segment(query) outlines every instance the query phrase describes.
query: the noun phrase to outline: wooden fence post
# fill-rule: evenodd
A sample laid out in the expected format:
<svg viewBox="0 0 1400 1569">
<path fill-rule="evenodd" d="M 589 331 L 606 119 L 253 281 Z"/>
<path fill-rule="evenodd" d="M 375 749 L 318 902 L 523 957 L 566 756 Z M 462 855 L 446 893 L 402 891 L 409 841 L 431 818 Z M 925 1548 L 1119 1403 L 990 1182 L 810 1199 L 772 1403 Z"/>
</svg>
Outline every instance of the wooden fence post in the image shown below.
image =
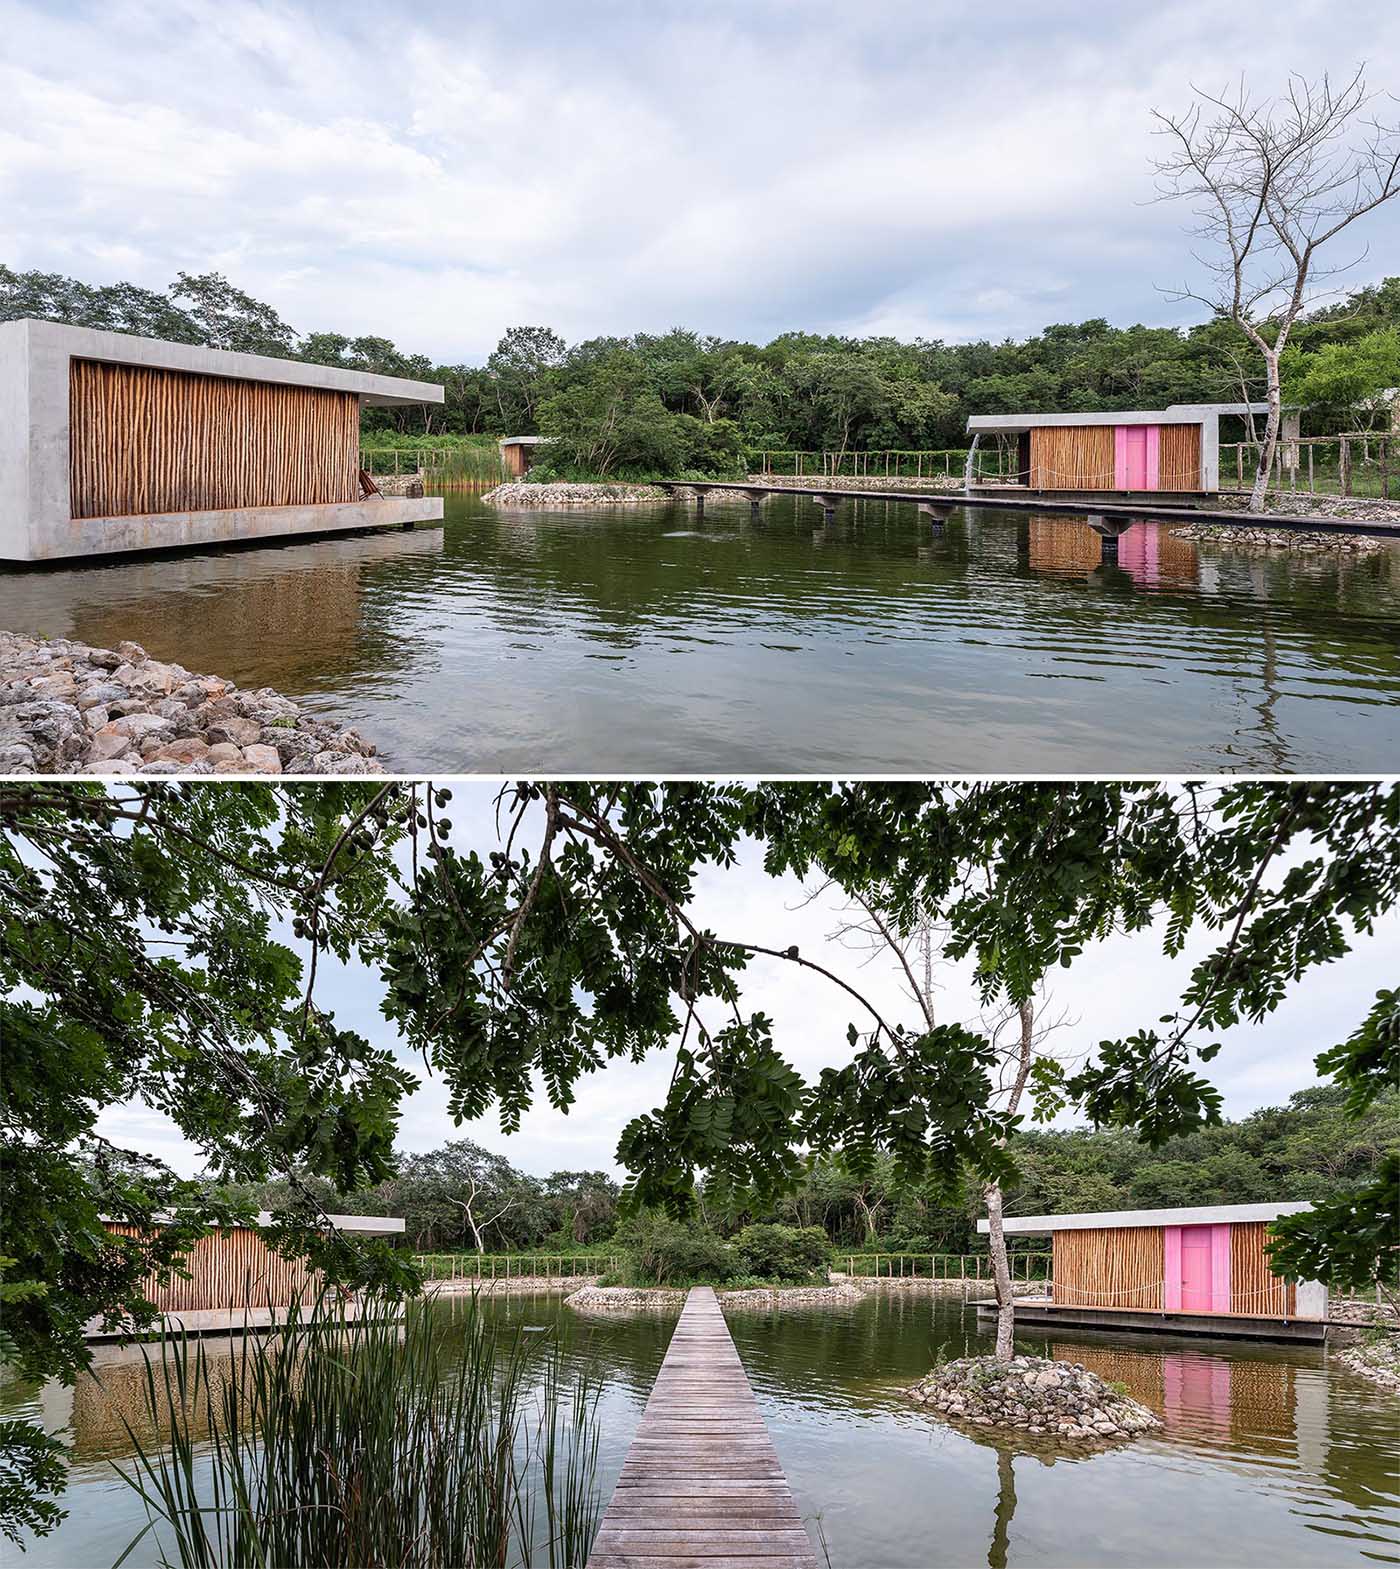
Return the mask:
<svg viewBox="0 0 1400 1569">
<path fill-rule="evenodd" d="M 1339 467 L 1340 486 L 1341 494 L 1345 497 L 1351 495 L 1351 450 L 1349 440 L 1344 436 L 1340 438 Z"/>
</svg>

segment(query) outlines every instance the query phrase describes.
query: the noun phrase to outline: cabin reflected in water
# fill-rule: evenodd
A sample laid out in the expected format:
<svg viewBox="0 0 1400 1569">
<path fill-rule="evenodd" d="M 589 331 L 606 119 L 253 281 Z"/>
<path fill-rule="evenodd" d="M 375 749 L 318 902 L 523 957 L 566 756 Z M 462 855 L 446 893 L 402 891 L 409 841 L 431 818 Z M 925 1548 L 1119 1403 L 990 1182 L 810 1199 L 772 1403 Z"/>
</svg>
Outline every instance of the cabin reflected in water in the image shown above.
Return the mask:
<svg viewBox="0 0 1400 1569">
<path fill-rule="evenodd" d="M 1194 586 L 1200 581 L 1197 550 L 1191 542 L 1178 538 L 1166 526 L 1145 522 L 1132 525 L 1119 539 L 1117 569 L 1141 587 Z M 1077 519 L 1033 514 L 1027 524 L 1028 565 L 1032 571 L 1055 576 L 1090 577 L 1103 567 L 1101 539 L 1088 524 Z"/>
</svg>

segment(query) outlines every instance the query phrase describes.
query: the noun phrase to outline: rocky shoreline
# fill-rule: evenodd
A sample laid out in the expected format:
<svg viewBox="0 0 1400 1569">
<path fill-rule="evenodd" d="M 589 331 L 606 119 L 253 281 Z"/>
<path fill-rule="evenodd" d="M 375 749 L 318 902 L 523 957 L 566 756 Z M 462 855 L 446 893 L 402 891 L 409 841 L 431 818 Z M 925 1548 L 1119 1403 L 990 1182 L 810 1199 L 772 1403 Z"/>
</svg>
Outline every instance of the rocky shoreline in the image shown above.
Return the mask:
<svg viewBox="0 0 1400 1569">
<path fill-rule="evenodd" d="M 123 641 L 112 651 L 62 639 L 45 640 L 0 631 L 0 771 L 10 774 L 180 775 L 383 774 L 374 746 L 354 731 L 308 716 L 296 703 L 269 688 L 247 692 L 218 677 L 193 674 L 180 665 L 155 660 L 138 644 Z"/>
<path fill-rule="evenodd" d="M 745 483 L 764 486 L 774 490 L 820 488 L 833 491 L 895 491 L 906 490 L 916 495 L 932 491 L 964 491 L 963 474 L 949 475 L 938 474 L 916 478 L 903 476 L 777 475 L 758 472 L 747 475 Z"/>
<path fill-rule="evenodd" d="M 1388 548 L 1392 541 L 1372 536 L 1355 536 L 1320 531 L 1316 533 L 1270 528 L 1266 520 L 1269 513 L 1297 516 L 1389 523 L 1395 526 L 1400 541 L 1400 502 L 1381 499 L 1305 494 L 1284 491 L 1269 493 L 1258 522 L 1246 526 L 1194 523 L 1172 528 L 1173 536 L 1190 541 L 1250 550 L 1265 549 L 1312 553 L 1374 554 Z M 1248 500 L 1247 496 L 1218 498 L 1221 509 L 1245 511 Z"/>
<path fill-rule="evenodd" d="M 425 1284 L 424 1294 L 433 1296 L 470 1295 L 477 1293 L 484 1295 L 500 1295 L 565 1293 L 595 1286 L 599 1276 L 576 1276 L 562 1277 L 556 1276 L 514 1276 L 510 1278 L 488 1278 L 462 1277 L 446 1281 L 430 1281 Z"/>
<path fill-rule="evenodd" d="M 720 1289 L 717 1294 L 723 1308 L 758 1308 L 767 1309 L 786 1306 L 835 1306 L 859 1302 L 864 1299 L 864 1291 L 848 1282 L 839 1282 L 823 1286 L 763 1287 L 730 1290 Z"/>
<path fill-rule="evenodd" d="M 1161 1420 L 1148 1408 L 1079 1364 L 1052 1361 L 1038 1356 L 1018 1355 L 1003 1365 L 990 1357 L 970 1357 L 941 1364 L 906 1392 L 910 1399 L 952 1422 L 980 1428 L 1000 1428 L 1080 1443 L 1106 1443 L 1128 1438 L 1161 1427 Z"/>
<path fill-rule="evenodd" d="M 1385 1388 L 1400 1392 L 1400 1334 L 1384 1334 L 1378 1339 L 1347 1347 L 1336 1353 L 1337 1360 L 1353 1371 Z"/>
</svg>

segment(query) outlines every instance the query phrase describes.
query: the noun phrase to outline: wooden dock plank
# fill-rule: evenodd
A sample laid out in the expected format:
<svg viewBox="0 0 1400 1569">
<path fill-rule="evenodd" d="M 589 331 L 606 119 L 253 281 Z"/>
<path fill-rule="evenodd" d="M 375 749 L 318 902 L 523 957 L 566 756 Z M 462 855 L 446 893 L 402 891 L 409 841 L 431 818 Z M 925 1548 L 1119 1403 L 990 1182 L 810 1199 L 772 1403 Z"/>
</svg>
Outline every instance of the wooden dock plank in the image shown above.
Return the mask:
<svg viewBox="0 0 1400 1569">
<path fill-rule="evenodd" d="M 688 1296 L 589 1556 L 587 1569 L 818 1569 L 815 1555 L 712 1288 L 695 1287 Z"/>
</svg>

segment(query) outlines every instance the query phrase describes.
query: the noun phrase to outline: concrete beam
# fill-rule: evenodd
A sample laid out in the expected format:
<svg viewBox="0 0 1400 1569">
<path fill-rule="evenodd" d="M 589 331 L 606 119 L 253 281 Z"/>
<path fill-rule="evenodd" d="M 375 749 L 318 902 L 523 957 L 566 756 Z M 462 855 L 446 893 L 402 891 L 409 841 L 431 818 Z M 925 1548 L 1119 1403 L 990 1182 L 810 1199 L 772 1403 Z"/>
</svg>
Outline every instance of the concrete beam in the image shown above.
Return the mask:
<svg viewBox="0 0 1400 1569">
<path fill-rule="evenodd" d="M 443 504 L 440 497 L 404 498 L 379 496 L 348 503 L 70 519 L 66 527 L 43 539 L 43 550 L 23 554 L 19 532 L 0 526 L 0 561 L 29 564 L 72 560 L 75 565 L 87 565 L 93 555 L 131 553 L 258 541 L 368 529 L 403 527 L 442 520 Z"/>
</svg>

